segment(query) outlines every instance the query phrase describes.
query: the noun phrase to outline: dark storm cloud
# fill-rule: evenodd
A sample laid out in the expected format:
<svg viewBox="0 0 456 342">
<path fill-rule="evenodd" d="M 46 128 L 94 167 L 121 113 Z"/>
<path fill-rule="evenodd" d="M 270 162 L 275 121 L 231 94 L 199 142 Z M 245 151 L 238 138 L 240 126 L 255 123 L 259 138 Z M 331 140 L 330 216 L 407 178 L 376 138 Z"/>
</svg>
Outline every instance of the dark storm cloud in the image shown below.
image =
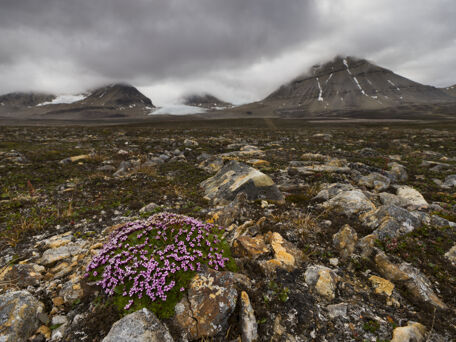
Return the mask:
<svg viewBox="0 0 456 342">
<path fill-rule="evenodd" d="M 456 83 L 455 55 L 456 51 L 456 3 L 452 0 L 417 1 L 411 0 L 183 0 L 0 0 L 0 92 L 31 89 L 59 92 L 81 90 L 104 82 L 127 81 L 141 87 L 154 99 L 156 94 L 177 94 L 195 89 L 211 91 L 233 100 L 245 100 L 259 98 L 281 83 L 301 72 L 314 63 L 342 54 L 365 57 L 418 81 L 438 85 Z"/>
</svg>

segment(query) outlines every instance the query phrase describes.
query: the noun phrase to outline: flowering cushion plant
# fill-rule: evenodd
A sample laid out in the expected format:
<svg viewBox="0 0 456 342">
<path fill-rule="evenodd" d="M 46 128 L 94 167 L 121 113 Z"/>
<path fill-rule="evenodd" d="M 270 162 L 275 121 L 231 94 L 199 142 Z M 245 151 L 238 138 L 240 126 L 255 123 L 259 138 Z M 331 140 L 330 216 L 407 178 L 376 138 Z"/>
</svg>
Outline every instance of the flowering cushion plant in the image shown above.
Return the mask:
<svg viewBox="0 0 456 342">
<path fill-rule="evenodd" d="M 174 306 L 178 302 L 193 276 L 205 265 L 216 270 L 224 269 L 230 261 L 230 253 L 229 246 L 221 239 L 224 229 L 208 223 L 204 223 L 190 217 L 169 213 L 159 213 L 145 220 L 127 223 L 113 233 L 98 255 L 94 257 L 88 266 L 86 276 L 96 280 L 96 284 L 100 286 L 107 295 L 113 296 L 116 306 L 129 312 L 147 307 L 161 317 L 170 317 L 174 312 Z"/>
</svg>

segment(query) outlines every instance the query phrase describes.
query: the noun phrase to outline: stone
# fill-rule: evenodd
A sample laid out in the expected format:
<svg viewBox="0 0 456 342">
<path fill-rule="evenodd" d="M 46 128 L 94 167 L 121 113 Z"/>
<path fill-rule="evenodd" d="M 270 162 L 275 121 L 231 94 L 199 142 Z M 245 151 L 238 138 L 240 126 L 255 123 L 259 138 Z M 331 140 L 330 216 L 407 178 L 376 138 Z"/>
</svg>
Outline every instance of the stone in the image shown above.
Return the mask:
<svg viewBox="0 0 456 342">
<path fill-rule="evenodd" d="M 413 206 L 417 208 L 424 209 L 428 208 L 429 204 L 428 203 L 421 194 L 416 190 L 408 186 L 399 186 L 397 189 L 397 193 L 398 197 L 400 197 L 406 200 Z"/>
<path fill-rule="evenodd" d="M 390 179 L 387 177 L 379 173 L 372 173 L 368 175 L 361 177 L 359 181 L 358 182 L 359 185 L 364 186 L 368 188 L 373 189 L 377 191 L 383 191 L 389 188 L 390 184 Z"/>
<path fill-rule="evenodd" d="M 114 323 L 106 337 L 101 342 L 173 342 L 174 340 L 170 334 L 168 328 L 151 312 L 145 308 L 144 309 L 137 311 L 126 316 Z"/>
<path fill-rule="evenodd" d="M 219 171 L 223 166 L 225 161 L 221 158 L 214 156 L 212 156 L 202 161 L 198 166 L 201 169 L 209 173 L 215 173 Z"/>
<path fill-rule="evenodd" d="M 426 327 L 419 323 L 413 322 L 408 322 L 408 325 L 404 327 L 398 327 L 393 330 L 393 337 L 391 342 L 421 342 L 425 341 Z"/>
<path fill-rule="evenodd" d="M 28 292 L 24 290 L 22 291 L 15 291 L 0 295 L 0 341 L 5 342 L 24 342 L 37 330 L 40 325 L 39 314 L 44 311 L 44 305 L 36 299 Z"/>
<path fill-rule="evenodd" d="M 232 252 L 234 257 L 247 257 L 253 259 L 257 258 L 270 252 L 265 243 L 263 236 L 260 235 L 255 237 L 246 236 L 242 236 L 234 240 Z"/>
<path fill-rule="evenodd" d="M 68 326 L 68 319 L 66 316 L 62 315 L 57 315 L 52 318 L 51 324 L 54 326 L 58 326 L 56 329 L 52 330 L 51 340 L 54 341 L 58 341 L 62 339 Z"/>
<path fill-rule="evenodd" d="M 44 325 L 41 325 L 36 332 L 37 333 L 42 334 L 47 340 L 51 339 L 51 334 L 52 332 L 50 328 Z"/>
<path fill-rule="evenodd" d="M 147 213 L 154 212 L 154 210 L 160 206 L 155 203 L 152 202 L 143 207 L 138 211 L 141 213 Z"/>
<path fill-rule="evenodd" d="M 240 300 L 240 310 L 241 326 L 241 330 L 242 342 L 253 342 L 257 341 L 258 337 L 258 326 L 250 300 L 248 294 L 242 290 Z"/>
<path fill-rule="evenodd" d="M 383 294 L 383 293 L 389 296 L 391 296 L 394 289 L 394 284 L 387 280 L 383 278 L 376 276 L 372 276 L 368 279 L 372 284 L 375 290 L 375 293 L 379 294 Z"/>
<path fill-rule="evenodd" d="M 344 259 L 349 258 L 353 254 L 358 239 L 356 231 L 355 231 L 347 224 L 340 229 L 339 232 L 333 235 L 333 244 L 339 252 L 340 256 Z"/>
<path fill-rule="evenodd" d="M 201 186 L 204 190 L 206 199 L 210 200 L 215 203 L 226 204 L 234 199 L 237 194 L 241 192 L 246 193 L 248 200 L 266 200 L 271 201 L 284 202 L 284 197 L 270 177 L 256 169 L 236 161 L 231 161 L 221 168 L 216 175 L 202 182 Z"/>
<path fill-rule="evenodd" d="M 428 304 L 438 309 L 447 310 L 448 308 L 446 304 L 442 302 L 434 292 L 430 281 L 420 271 L 409 264 L 404 262 L 399 265 L 394 265 L 383 252 L 379 252 L 375 257 L 375 262 L 380 273 L 388 280 L 399 283 L 405 286 L 411 294 L 412 298 L 426 304 Z"/>
<path fill-rule="evenodd" d="M 384 205 L 393 205 L 405 208 L 406 207 L 410 204 L 409 201 L 394 194 L 389 193 L 385 192 L 383 192 L 379 194 L 379 198 L 380 202 Z"/>
<path fill-rule="evenodd" d="M 190 340 L 196 340 L 202 338 L 208 338 L 217 335 L 225 329 L 228 319 L 236 307 L 238 293 L 234 285 L 234 275 L 230 272 L 219 272 L 209 269 L 207 272 L 198 274 L 191 280 L 187 295 L 175 306 L 175 312 L 174 321 L 183 334 Z"/>
<path fill-rule="evenodd" d="M 189 147 L 198 147 L 199 145 L 199 144 L 196 140 L 186 139 L 184 141 L 184 146 Z"/>
<path fill-rule="evenodd" d="M 8 282 L 14 283 L 17 287 L 25 289 L 29 286 L 39 286 L 40 282 L 43 278 L 44 267 L 34 264 L 16 264 L 6 267 L 0 274 L 0 282 L 10 283 Z"/>
<path fill-rule="evenodd" d="M 333 270 L 324 266 L 318 265 L 314 265 L 307 267 L 305 274 L 305 280 L 308 285 L 314 287 L 318 294 L 327 299 L 331 300 L 335 298 L 335 292 L 337 285 L 338 277 Z"/>
<path fill-rule="evenodd" d="M 393 182 L 406 182 L 408 179 L 408 175 L 405 167 L 402 165 L 396 162 L 390 162 L 392 163 L 388 163 L 388 167 L 390 167 L 390 171 L 388 172 L 388 176 L 390 177 Z"/>
<path fill-rule="evenodd" d="M 456 264 L 456 245 L 455 245 L 444 255 L 451 263 Z"/>
<path fill-rule="evenodd" d="M 71 256 L 71 254 L 67 246 L 61 246 L 63 247 L 53 248 L 49 249 L 44 252 L 39 262 L 44 265 L 47 266 L 53 264 L 58 261 L 65 259 Z"/>
<path fill-rule="evenodd" d="M 59 162 L 61 164 L 68 164 L 74 162 L 76 162 L 89 159 L 91 158 L 91 156 L 86 154 L 84 155 L 80 155 L 74 156 L 67 158 L 64 159 Z"/>
<path fill-rule="evenodd" d="M 279 267 L 289 270 L 293 270 L 297 266 L 304 260 L 304 255 L 302 251 L 294 246 L 293 244 L 283 238 L 279 233 L 275 232 L 268 232 L 265 237 L 265 241 L 270 244 L 271 248 L 274 253 L 274 259 L 268 261 L 268 266 L 272 268 Z"/>
<path fill-rule="evenodd" d="M 368 211 L 375 209 L 375 205 L 359 190 L 353 190 L 349 191 L 343 191 L 338 194 L 329 200 L 322 204 L 323 207 L 344 215 L 348 217 Z"/>
<path fill-rule="evenodd" d="M 456 174 L 452 174 L 454 175 L 448 175 L 445 179 L 445 180 L 442 185 L 442 188 L 451 189 L 449 188 L 456 187 Z"/>
<path fill-rule="evenodd" d="M 421 226 L 421 220 L 405 209 L 394 205 L 384 205 L 377 209 L 377 210 L 362 214 L 360 217 L 360 221 L 367 227 L 373 230 L 373 234 L 382 240 L 399 237 L 408 233 Z"/>
<path fill-rule="evenodd" d="M 62 288 L 59 293 L 59 296 L 63 298 L 65 303 L 69 304 L 73 304 L 74 302 L 83 298 L 84 294 L 83 288 L 79 282 L 79 277 L 77 277 L 70 280 L 63 285 Z"/>
<path fill-rule="evenodd" d="M 337 317 L 347 318 L 348 303 L 340 303 L 338 304 L 327 305 L 326 310 L 327 308 L 329 316 L 332 320 L 333 319 Z"/>
</svg>

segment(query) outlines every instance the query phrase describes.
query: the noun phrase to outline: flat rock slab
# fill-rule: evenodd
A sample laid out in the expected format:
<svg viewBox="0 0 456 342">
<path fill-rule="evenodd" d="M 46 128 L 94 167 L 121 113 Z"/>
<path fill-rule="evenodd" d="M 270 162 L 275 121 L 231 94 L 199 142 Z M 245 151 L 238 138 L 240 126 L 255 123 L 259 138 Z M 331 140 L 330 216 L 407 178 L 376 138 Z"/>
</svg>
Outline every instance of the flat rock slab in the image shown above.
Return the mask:
<svg viewBox="0 0 456 342">
<path fill-rule="evenodd" d="M 226 204 L 234 199 L 238 193 L 243 192 L 247 195 L 247 200 L 255 200 L 259 199 L 280 202 L 284 202 L 284 196 L 270 177 L 256 169 L 236 161 L 231 161 L 220 169 L 216 175 L 201 183 L 201 187 L 205 190 L 205 197 L 215 203 Z"/>
</svg>

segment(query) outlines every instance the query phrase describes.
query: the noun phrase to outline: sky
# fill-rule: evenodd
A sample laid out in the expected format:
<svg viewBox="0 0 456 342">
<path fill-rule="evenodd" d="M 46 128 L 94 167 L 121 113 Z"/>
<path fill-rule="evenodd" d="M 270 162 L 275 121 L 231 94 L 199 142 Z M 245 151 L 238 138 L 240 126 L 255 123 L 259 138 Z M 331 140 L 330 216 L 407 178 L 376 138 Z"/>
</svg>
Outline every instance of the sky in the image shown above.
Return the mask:
<svg viewBox="0 0 456 342">
<path fill-rule="evenodd" d="M 261 99 L 280 86 L 306 71 L 314 64 L 323 63 L 338 55 L 346 55 L 364 58 L 418 82 L 441 87 L 453 85 L 456 81 L 456 1 L 450 0 L 190 0 L 0 0 L 0 93 L 19 91 L 36 91 L 63 94 L 77 93 L 112 82 L 127 82 L 137 87 L 157 105 L 175 103 L 185 94 L 207 92 L 233 103 L 243 103 Z"/>
</svg>

